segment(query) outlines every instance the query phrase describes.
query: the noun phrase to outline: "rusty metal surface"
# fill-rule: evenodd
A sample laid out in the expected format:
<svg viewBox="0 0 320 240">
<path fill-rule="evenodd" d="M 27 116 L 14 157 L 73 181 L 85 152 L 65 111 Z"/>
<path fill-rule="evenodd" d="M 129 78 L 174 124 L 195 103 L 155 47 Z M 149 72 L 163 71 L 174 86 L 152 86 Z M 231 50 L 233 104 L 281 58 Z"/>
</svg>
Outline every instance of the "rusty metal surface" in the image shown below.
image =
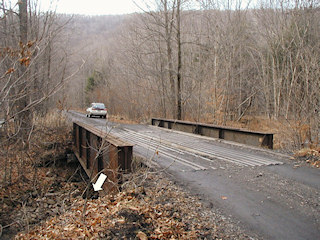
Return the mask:
<svg viewBox="0 0 320 240">
<path fill-rule="evenodd" d="M 74 149 L 73 149 L 76 156 L 89 178 L 94 181 L 98 174 L 102 172 L 107 175 L 107 180 L 103 186 L 103 189 L 107 191 L 112 191 L 116 189 L 118 184 L 121 180 L 122 174 L 131 171 L 132 151 L 133 146 L 111 135 L 105 131 L 94 127 L 84 123 L 74 122 L 73 125 Z"/>
<path fill-rule="evenodd" d="M 254 146 L 265 147 L 270 148 L 268 149 L 273 149 L 273 134 L 271 133 L 254 131 L 229 127 L 207 124 L 185 121 L 166 119 L 156 118 L 152 118 L 152 125 L 185 132 L 197 134 L 204 136 L 218 138 L 250 145 Z"/>
</svg>

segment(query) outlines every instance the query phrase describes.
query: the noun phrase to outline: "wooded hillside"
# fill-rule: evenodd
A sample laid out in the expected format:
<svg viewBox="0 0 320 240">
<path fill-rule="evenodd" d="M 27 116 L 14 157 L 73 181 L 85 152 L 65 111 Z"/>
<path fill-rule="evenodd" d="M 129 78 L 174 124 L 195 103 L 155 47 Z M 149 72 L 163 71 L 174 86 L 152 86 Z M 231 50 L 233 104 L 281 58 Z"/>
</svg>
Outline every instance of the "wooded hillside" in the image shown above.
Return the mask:
<svg viewBox="0 0 320 240">
<path fill-rule="evenodd" d="M 27 110 L 36 110 L 41 113 L 58 105 L 63 108 L 84 108 L 92 101 L 103 102 L 107 105 L 110 113 L 128 117 L 135 120 L 147 121 L 151 116 L 192 120 L 227 125 L 230 121 L 246 123 L 254 117 L 284 121 L 292 131 L 293 145 L 298 146 L 305 142 L 319 143 L 320 101 L 320 24 L 319 2 L 315 1 L 261 1 L 258 5 L 245 7 L 237 1 L 230 1 L 224 5 L 214 1 L 198 1 L 201 7 L 195 10 L 191 0 L 164 0 L 160 1 L 146 1 L 156 6 L 156 11 L 144 7 L 145 13 L 117 16 L 78 16 L 58 15 L 51 12 L 41 13 L 34 2 L 27 7 L 27 39 L 22 39 L 23 27 L 23 15 L 14 14 L 19 9 L 8 6 L 2 0 L 1 39 L 2 58 L 1 65 L 1 83 L 0 104 L 6 119 L 14 118 Z M 62 91 L 50 98 L 60 87 Z"/>
<path fill-rule="evenodd" d="M 291 1 L 274 1 L 272 5 L 266 2 L 257 8 L 245 8 L 219 6 L 210 1 L 203 2 L 201 11 L 187 9 L 191 1 L 158 1 L 158 11 L 117 17 L 75 17 L 74 22 L 79 23 L 77 32 L 81 33 L 87 49 L 87 67 L 76 80 L 77 84 L 72 85 L 80 95 L 73 105 L 83 107 L 90 101 L 102 101 L 106 103 L 111 113 L 124 115 L 132 119 L 146 120 L 153 116 L 171 118 L 178 118 L 222 124 L 226 124 L 230 121 L 248 121 L 253 115 L 271 119 L 283 119 L 297 132 L 292 135 L 299 135 L 299 130 L 308 128 L 304 136 L 297 137 L 295 145 L 299 145 L 305 141 L 318 141 L 319 134 L 320 74 L 319 62 L 320 56 L 320 19 L 319 6 L 316 2 L 302 1 L 295 3 Z"/>
</svg>

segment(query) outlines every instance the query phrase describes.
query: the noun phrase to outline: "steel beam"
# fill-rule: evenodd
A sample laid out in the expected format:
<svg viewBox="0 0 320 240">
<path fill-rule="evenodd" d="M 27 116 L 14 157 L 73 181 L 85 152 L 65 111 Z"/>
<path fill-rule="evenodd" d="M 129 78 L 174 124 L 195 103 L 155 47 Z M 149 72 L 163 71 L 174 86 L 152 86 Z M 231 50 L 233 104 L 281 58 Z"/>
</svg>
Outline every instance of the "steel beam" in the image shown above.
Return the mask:
<svg viewBox="0 0 320 240">
<path fill-rule="evenodd" d="M 91 181 L 95 182 L 98 175 L 102 172 L 107 175 L 107 180 L 102 187 L 105 190 L 109 192 L 117 189 L 118 183 L 122 181 L 122 174 L 131 171 L 132 155 L 132 150 L 133 146 L 113 136 L 105 131 L 84 123 L 78 122 L 73 122 L 73 150 L 78 160 L 87 174 Z"/>
<path fill-rule="evenodd" d="M 269 148 L 269 149 L 273 149 L 273 133 L 261 132 L 247 130 L 215 125 L 200 123 L 185 121 L 168 119 L 156 118 L 152 118 L 152 125 L 185 132 L 197 134 L 209 137 L 218 138 L 250 145 Z"/>
</svg>

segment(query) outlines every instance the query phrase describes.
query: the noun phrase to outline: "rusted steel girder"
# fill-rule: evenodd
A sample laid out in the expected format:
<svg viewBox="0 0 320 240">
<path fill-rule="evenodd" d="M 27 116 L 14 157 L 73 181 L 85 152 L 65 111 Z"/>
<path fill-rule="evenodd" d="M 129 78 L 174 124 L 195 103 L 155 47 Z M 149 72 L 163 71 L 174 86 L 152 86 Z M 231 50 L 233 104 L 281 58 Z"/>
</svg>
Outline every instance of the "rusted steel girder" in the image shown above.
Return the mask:
<svg viewBox="0 0 320 240">
<path fill-rule="evenodd" d="M 271 149 L 273 149 L 273 133 L 260 132 L 221 126 L 193 122 L 177 120 L 156 118 L 152 118 L 152 125 L 165 128 L 186 132 L 191 133 L 198 134 L 204 136 L 222 139 L 255 146 L 264 147 Z"/>
<path fill-rule="evenodd" d="M 108 192 L 116 190 L 119 184 L 122 180 L 122 174 L 131 171 L 132 155 L 132 150 L 133 146 L 111 135 L 104 130 L 96 128 L 90 125 L 78 122 L 73 122 L 73 140 L 74 144 L 73 149 L 76 156 L 89 178 L 94 182 L 100 173 L 107 175 L 107 181 L 103 184 L 102 188 Z"/>
</svg>

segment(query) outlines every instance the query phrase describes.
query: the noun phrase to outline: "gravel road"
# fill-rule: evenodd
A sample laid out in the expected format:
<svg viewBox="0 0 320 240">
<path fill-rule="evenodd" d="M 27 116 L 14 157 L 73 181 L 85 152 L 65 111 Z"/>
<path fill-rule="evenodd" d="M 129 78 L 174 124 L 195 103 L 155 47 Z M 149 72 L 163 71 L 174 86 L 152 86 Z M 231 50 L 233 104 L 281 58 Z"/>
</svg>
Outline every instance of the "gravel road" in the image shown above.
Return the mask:
<svg viewBox="0 0 320 240">
<path fill-rule="evenodd" d="M 88 119 L 82 114 L 70 111 L 67 115 L 73 120 L 82 121 L 94 125 L 98 128 L 106 129 L 112 134 L 134 144 L 134 154 L 144 158 L 152 164 L 164 169 L 173 180 L 193 194 L 201 197 L 202 201 L 210 207 L 218 209 L 233 222 L 256 238 L 267 239 L 320 239 L 320 170 L 309 167 L 304 163 L 293 160 L 288 156 L 282 155 L 269 150 L 260 150 L 256 148 L 208 138 L 159 128 L 147 125 L 136 125 L 108 123 L 103 119 Z"/>
</svg>

